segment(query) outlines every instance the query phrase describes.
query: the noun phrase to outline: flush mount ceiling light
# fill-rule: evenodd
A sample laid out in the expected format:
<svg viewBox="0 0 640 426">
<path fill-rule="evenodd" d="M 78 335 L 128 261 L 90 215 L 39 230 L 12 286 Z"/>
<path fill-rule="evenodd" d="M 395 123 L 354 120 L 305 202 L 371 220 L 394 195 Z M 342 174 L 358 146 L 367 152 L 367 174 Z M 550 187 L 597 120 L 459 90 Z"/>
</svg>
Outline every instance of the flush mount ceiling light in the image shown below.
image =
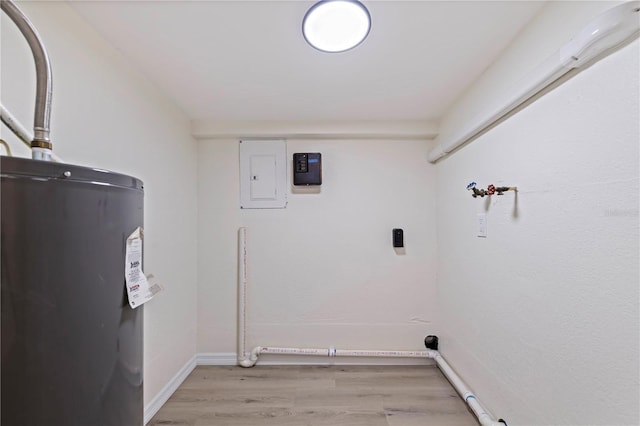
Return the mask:
<svg viewBox="0 0 640 426">
<path fill-rule="evenodd" d="M 313 47 L 321 51 L 334 53 L 341 52 L 351 49 L 362 43 L 369 33 L 371 24 L 371 17 L 366 7 L 360 2 L 356 0 L 322 0 L 311 7 L 304 16 L 302 29 L 305 40 Z"/>
</svg>

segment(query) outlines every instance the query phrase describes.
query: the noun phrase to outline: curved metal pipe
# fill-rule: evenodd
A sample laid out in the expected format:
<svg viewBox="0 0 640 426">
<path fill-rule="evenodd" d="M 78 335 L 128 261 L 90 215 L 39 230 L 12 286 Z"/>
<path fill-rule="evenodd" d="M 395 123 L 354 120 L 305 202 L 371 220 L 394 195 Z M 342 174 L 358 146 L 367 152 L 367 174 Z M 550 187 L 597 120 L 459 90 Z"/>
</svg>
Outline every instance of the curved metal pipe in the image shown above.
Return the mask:
<svg viewBox="0 0 640 426">
<path fill-rule="evenodd" d="M 6 151 L 6 155 L 10 157 L 12 156 L 12 152 L 10 146 L 7 142 L 2 139 L 0 139 L 0 145 L 4 147 Z"/>
<path fill-rule="evenodd" d="M 34 159 L 37 151 L 40 158 L 48 160 L 48 158 L 41 158 L 47 156 L 47 150 L 51 150 L 52 146 L 50 139 L 50 124 L 52 89 L 52 74 L 50 62 L 48 55 L 40 37 L 33 25 L 17 6 L 10 0 L 0 0 L 0 4 L 1 8 L 16 25 L 25 38 L 32 52 L 34 58 L 36 69 L 36 98 L 34 116 L 34 136 L 31 142 L 31 148 L 41 148 L 34 151 Z"/>
<path fill-rule="evenodd" d="M 33 138 L 30 133 L 7 109 L 0 103 L 0 119 L 27 147 L 31 147 L 31 142 Z M 64 162 L 62 159 L 50 150 L 46 150 L 49 158 L 43 158 L 37 155 L 41 153 L 33 152 L 33 159 L 42 159 L 61 163 Z"/>
</svg>

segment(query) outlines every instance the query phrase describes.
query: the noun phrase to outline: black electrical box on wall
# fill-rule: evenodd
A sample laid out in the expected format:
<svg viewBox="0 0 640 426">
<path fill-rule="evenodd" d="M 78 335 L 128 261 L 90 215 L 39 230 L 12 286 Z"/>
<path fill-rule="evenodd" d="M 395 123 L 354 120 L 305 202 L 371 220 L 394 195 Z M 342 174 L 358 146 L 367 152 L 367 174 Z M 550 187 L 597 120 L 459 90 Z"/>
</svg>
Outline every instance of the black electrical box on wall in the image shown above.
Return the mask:
<svg viewBox="0 0 640 426">
<path fill-rule="evenodd" d="M 400 248 L 404 247 L 403 230 L 404 229 L 399 228 L 395 228 L 392 230 L 393 240 L 393 247 L 396 248 Z"/>
<path fill-rule="evenodd" d="M 294 185 L 322 185 L 322 168 L 321 153 L 293 153 L 293 180 Z"/>
</svg>

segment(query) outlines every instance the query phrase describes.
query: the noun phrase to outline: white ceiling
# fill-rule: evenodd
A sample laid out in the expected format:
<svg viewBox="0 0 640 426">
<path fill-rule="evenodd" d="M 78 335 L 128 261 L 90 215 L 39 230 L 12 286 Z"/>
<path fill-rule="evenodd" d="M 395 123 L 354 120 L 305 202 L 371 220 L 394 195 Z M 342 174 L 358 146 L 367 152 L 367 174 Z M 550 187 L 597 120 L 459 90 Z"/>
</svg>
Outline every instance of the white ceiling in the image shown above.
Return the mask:
<svg viewBox="0 0 640 426">
<path fill-rule="evenodd" d="M 217 121 L 237 121 L 422 120 L 437 121 L 464 91 L 492 62 L 542 6 L 544 2 L 497 1 L 363 1 L 372 15 L 372 30 L 364 43 L 350 51 L 336 54 L 322 53 L 307 45 L 301 33 L 302 18 L 314 1 L 76 1 L 69 4 L 145 75 L 164 91 L 193 119 Z"/>
</svg>

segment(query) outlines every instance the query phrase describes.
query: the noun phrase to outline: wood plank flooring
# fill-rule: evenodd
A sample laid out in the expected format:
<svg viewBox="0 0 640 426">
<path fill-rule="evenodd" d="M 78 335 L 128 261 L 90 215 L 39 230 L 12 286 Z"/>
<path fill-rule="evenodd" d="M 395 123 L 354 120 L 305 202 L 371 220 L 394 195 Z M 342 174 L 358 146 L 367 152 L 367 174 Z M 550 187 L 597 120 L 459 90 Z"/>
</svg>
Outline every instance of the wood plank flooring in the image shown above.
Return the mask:
<svg viewBox="0 0 640 426">
<path fill-rule="evenodd" d="M 226 366 L 198 366 L 150 422 L 148 426 L 173 425 L 206 426 L 434 426 L 478 426 L 476 419 L 436 366 L 258 366 L 249 369 Z"/>
</svg>

